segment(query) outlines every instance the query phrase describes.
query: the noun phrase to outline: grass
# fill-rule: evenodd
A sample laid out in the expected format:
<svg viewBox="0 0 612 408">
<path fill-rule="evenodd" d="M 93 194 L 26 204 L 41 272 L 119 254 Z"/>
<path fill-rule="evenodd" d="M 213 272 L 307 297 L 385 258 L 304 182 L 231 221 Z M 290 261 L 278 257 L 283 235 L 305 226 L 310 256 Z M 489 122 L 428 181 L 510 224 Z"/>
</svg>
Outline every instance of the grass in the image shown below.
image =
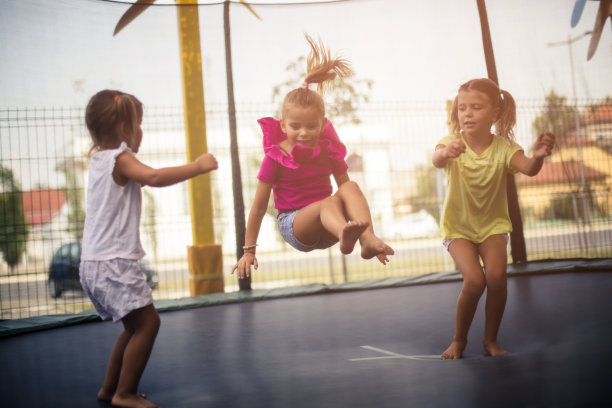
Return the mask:
<svg viewBox="0 0 612 408">
<path fill-rule="evenodd" d="M 352 262 L 347 261 L 346 271 L 347 281 L 358 281 L 370 279 L 419 275 L 423 274 L 455 270 L 455 266 L 451 258 L 441 252 L 436 255 L 426 255 L 414 258 L 399 258 L 393 259 L 385 266 L 375 260 Z M 329 265 L 319 266 L 306 263 L 293 262 L 289 260 L 280 268 L 266 270 L 265 264 L 252 274 L 253 289 L 262 288 L 294 286 L 314 283 L 323 284 L 341 283 L 345 281 L 342 265 L 335 257 L 331 272 Z M 582 258 L 603 258 L 612 257 L 612 247 L 601 249 L 595 249 L 587 251 L 575 250 L 533 252 L 528 253 L 528 259 L 532 261 L 547 259 Z M 157 298 L 162 299 L 165 291 L 183 290 L 188 293 L 189 283 L 188 279 L 182 278 L 169 281 L 160 282 Z M 224 274 L 226 286 L 235 287 L 235 275 Z M 509 262 L 511 258 L 509 253 Z"/>
</svg>

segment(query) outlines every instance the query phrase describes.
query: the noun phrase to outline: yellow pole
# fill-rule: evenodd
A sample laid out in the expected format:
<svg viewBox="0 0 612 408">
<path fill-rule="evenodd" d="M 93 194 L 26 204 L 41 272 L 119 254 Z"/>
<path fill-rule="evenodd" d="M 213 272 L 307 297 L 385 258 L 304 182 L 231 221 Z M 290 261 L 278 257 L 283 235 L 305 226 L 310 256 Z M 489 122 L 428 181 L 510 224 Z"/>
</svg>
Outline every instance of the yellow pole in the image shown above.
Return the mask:
<svg viewBox="0 0 612 408">
<path fill-rule="evenodd" d="M 187 161 L 193 161 L 207 149 L 204 97 L 198 9 L 191 0 L 178 0 L 177 12 L 179 31 L 180 55 L 183 84 L 183 98 Z M 192 276 L 190 283 L 191 296 L 217 292 L 223 292 L 224 288 L 222 270 L 222 246 L 214 243 L 213 211 L 210 178 L 209 174 L 204 174 L 188 181 L 191 216 L 193 245 L 188 248 L 189 271 Z"/>
<path fill-rule="evenodd" d="M 452 135 L 451 128 L 451 113 L 452 105 L 453 101 L 449 100 L 446 100 L 446 105 L 447 121 L 448 135 Z"/>
</svg>

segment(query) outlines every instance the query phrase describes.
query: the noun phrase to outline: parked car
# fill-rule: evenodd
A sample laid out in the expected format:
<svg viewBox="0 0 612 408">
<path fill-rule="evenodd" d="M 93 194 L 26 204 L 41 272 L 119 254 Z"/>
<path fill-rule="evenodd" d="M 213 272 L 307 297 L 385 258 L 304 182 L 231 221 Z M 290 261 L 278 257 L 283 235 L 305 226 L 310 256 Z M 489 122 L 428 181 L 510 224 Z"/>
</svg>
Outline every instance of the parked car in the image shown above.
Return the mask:
<svg viewBox="0 0 612 408">
<path fill-rule="evenodd" d="M 61 246 L 55 253 L 51 261 L 48 276 L 49 291 L 52 297 L 59 298 L 67 290 L 82 290 L 79 278 L 79 268 L 81 253 L 81 243 L 76 241 Z M 148 262 L 140 258 L 139 263 L 140 267 L 146 278 L 148 286 L 152 289 L 158 288 L 158 275 L 156 271 L 152 269 Z"/>
<path fill-rule="evenodd" d="M 424 210 L 421 210 L 415 213 L 406 214 L 395 219 L 393 223 L 385 227 L 383 233 L 383 237 L 387 239 L 404 239 L 417 238 L 434 237 L 438 236 L 439 230 L 439 226 L 434 217 L 432 216 Z"/>
</svg>

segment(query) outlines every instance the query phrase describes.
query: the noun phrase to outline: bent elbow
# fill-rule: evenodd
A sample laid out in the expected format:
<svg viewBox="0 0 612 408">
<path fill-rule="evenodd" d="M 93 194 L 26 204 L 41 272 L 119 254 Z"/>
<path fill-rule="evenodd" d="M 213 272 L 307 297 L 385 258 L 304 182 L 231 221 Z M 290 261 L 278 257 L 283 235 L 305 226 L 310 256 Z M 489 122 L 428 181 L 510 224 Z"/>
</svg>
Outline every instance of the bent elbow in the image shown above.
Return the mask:
<svg viewBox="0 0 612 408">
<path fill-rule="evenodd" d="M 166 186 L 166 185 L 162 176 L 158 171 L 152 169 L 152 171 L 146 176 L 144 184 L 153 187 L 162 187 Z"/>
<path fill-rule="evenodd" d="M 543 163 L 538 163 L 538 164 L 530 169 L 531 170 L 529 176 L 532 177 L 537 175 L 541 170 L 543 166 Z"/>
<path fill-rule="evenodd" d="M 433 159 L 432 162 L 433 166 L 438 169 L 440 169 L 444 168 L 446 163 L 444 161 Z"/>
</svg>

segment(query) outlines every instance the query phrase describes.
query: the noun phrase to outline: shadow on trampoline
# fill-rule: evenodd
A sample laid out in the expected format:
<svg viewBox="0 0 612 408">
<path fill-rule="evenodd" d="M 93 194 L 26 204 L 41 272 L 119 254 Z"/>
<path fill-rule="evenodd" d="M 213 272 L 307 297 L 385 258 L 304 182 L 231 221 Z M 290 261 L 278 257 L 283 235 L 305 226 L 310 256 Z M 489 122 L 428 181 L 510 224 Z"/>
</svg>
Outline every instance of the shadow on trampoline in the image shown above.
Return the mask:
<svg viewBox="0 0 612 408">
<path fill-rule="evenodd" d="M 468 346 L 461 361 L 441 361 L 439 356 L 453 337 L 456 303 L 461 284 L 456 273 L 434 274 L 435 284 L 419 278 L 411 284 L 392 280 L 372 281 L 357 288 L 352 284 L 322 288 L 310 285 L 307 297 L 292 289 L 286 298 L 274 292 L 226 295 L 227 302 L 215 299 L 210 307 L 195 307 L 195 300 L 160 303 L 162 326 L 140 386 L 154 402 L 166 407 L 584 407 L 612 407 L 612 394 L 608 391 L 612 358 L 609 342 L 612 332 L 609 315 L 612 289 L 612 259 L 533 263 L 509 268 L 508 300 L 499 338 L 512 355 L 492 358 L 482 356 L 481 339 L 484 323 L 483 296 L 471 328 Z M 0 322 L 0 364 L 4 376 L 0 384 L 0 405 L 8 407 L 108 407 L 94 398 L 103 378 L 109 353 L 121 326 L 87 317 L 88 324 L 76 324 L 67 316 L 63 325 L 55 322 L 52 330 L 23 329 L 23 322 Z"/>
</svg>

